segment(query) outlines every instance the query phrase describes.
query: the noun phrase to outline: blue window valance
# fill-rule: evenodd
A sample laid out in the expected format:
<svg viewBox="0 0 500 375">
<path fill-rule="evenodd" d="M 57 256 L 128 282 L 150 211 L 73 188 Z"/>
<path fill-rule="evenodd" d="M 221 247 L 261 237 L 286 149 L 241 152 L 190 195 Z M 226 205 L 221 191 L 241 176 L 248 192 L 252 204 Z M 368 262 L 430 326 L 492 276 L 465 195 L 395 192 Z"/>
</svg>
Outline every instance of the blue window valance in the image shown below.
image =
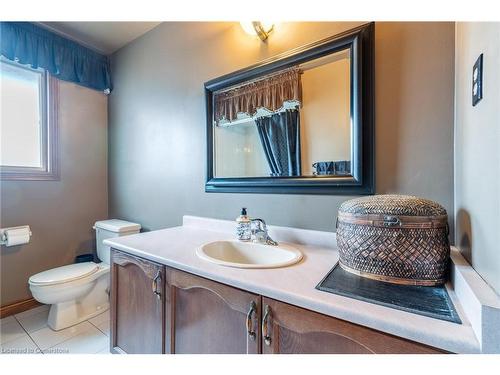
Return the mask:
<svg viewBox="0 0 500 375">
<path fill-rule="evenodd" d="M 42 68 L 46 70 L 53 76 L 62 80 L 73 82 L 86 87 L 109 93 L 112 88 L 109 58 L 79 44 L 29 22 L 0 22 L 0 35 L 1 55 L 10 60 L 29 65 L 34 68 Z"/>
</svg>

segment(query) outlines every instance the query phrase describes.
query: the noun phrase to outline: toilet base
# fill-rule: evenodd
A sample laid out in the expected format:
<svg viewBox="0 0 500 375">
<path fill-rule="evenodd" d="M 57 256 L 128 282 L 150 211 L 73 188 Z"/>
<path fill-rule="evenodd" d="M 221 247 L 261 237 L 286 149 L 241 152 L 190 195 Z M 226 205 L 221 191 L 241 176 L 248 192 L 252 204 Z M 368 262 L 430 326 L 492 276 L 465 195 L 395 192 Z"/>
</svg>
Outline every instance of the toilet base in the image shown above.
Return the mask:
<svg viewBox="0 0 500 375">
<path fill-rule="evenodd" d="M 52 329 L 56 331 L 64 329 L 82 322 L 102 313 L 108 310 L 110 306 L 109 299 L 109 283 L 108 279 L 109 275 L 105 275 L 97 280 L 95 285 L 89 293 L 79 299 L 62 302 L 51 305 L 48 318 L 48 326 Z"/>
</svg>

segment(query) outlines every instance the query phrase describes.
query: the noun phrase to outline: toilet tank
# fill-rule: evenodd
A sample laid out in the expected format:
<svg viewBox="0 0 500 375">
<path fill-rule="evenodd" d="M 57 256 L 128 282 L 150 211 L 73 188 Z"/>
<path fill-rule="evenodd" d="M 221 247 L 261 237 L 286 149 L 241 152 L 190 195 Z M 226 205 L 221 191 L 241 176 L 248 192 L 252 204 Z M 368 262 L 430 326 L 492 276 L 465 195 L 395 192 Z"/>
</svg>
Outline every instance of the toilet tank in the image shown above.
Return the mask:
<svg viewBox="0 0 500 375">
<path fill-rule="evenodd" d="M 97 221 L 94 226 L 96 233 L 96 245 L 97 255 L 100 260 L 106 264 L 110 264 L 110 247 L 103 244 L 103 240 L 118 237 L 139 233 L 141 228 L 140 224 L 130 222 L 116 219 L 108 219 L 110 220 Z"/>
</svg>

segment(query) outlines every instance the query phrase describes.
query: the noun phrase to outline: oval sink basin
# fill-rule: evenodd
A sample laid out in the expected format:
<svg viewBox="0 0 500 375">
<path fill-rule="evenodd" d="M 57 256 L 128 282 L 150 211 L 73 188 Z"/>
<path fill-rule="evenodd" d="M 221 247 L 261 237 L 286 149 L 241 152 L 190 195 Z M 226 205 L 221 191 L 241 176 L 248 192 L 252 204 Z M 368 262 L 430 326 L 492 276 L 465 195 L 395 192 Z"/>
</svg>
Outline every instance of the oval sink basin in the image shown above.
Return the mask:
<svg viewBox="0 0 500 375">
<path fill-rule="evenodd" d="M 198 248 L 196 252 L 200 258 L 220 265 L 239 268 L 276 268 L 288 266 L 299 262 L 302 258 L 302 253 L 298 250 L 286 244 L 282 244 L 276 246 L 233 240 L 235 241 L 217 241 L 206 244 Z"/>
</svg>

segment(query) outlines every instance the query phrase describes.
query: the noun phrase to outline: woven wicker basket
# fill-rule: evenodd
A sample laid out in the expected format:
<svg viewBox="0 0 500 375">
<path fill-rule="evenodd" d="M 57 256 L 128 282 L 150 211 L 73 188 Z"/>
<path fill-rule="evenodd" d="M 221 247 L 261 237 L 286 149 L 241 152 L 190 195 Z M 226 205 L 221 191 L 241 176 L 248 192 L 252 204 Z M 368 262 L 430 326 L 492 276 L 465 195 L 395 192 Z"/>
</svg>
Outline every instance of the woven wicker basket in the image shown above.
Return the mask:
<svg viewBox="0 0 500 375">
<path fill-rule="evenodd" d="M 412 196 L 396 195 L 377 195 L 349 200 L 343 203 L 339 210 L 337 226 L 337 242 L 340 254 L 340 266 L 347 271 L 368 278 L 400 284 L 429 286 L 443 284 L 446 280 L 450 249 L 448 235 L 447 213 L 443 207 L 432 201 Z"/>
</svg>

